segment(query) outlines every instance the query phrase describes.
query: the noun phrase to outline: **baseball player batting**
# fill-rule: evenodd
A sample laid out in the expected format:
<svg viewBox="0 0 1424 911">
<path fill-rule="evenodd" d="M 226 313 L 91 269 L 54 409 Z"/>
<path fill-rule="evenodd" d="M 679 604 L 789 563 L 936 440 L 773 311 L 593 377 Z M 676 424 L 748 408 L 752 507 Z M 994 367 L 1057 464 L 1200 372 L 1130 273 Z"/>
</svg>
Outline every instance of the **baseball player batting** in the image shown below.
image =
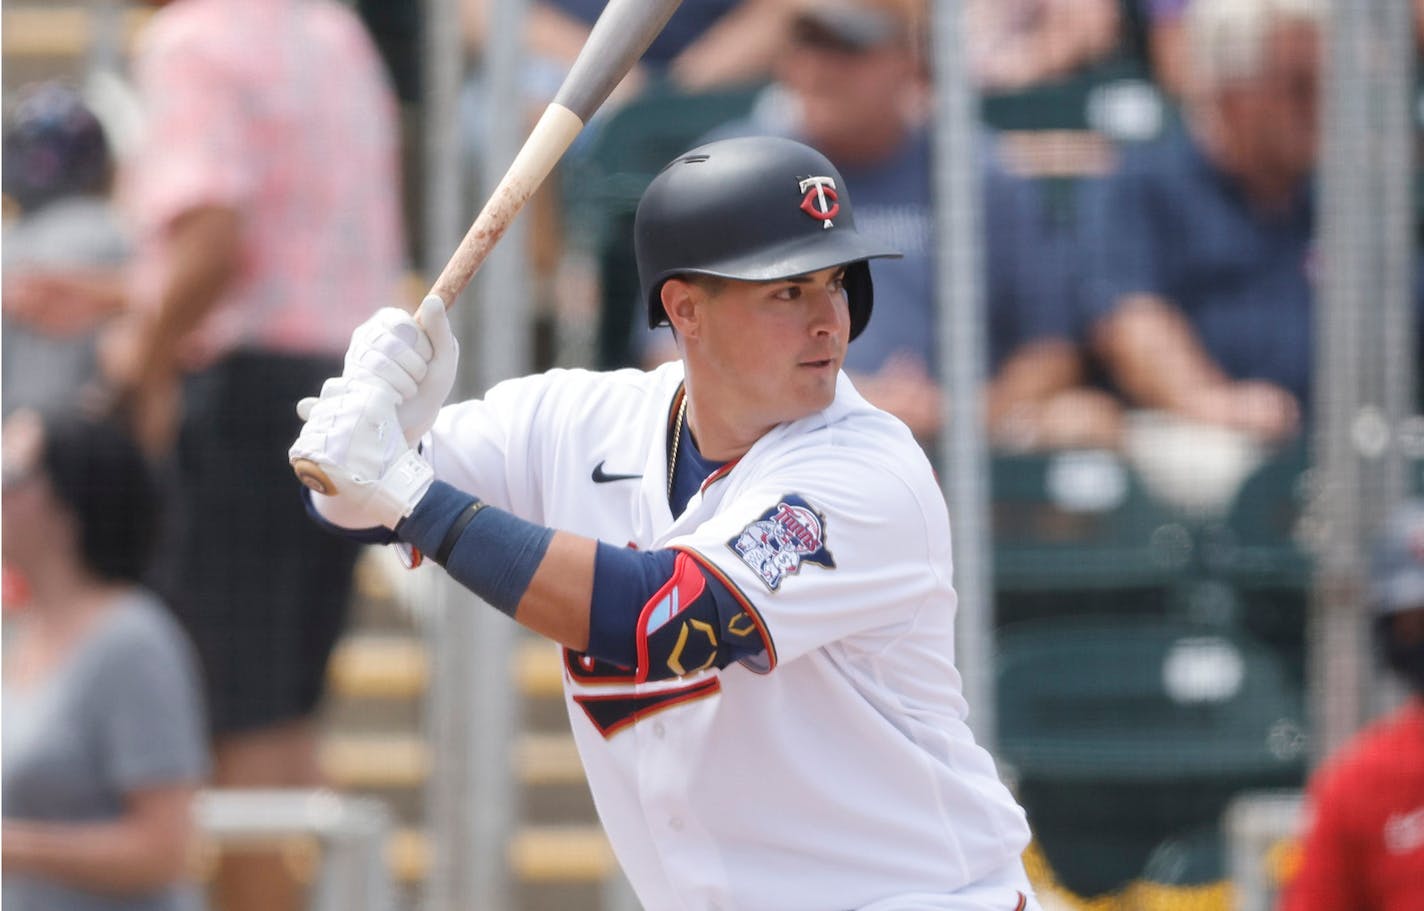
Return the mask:
<svg viewBox="0 0 1424 911">
<path fill-rule="evenodd" d="M 344 373 L 298 407 L 306 422 L 289 455 L 314 461 L 336 482 L 337 496 L 306 493 L 319 520 L 361 539 L 394 542 L 415 558 L 433 559 L 462 584 L 525 626 L 563 644 L 566 705 L 601 820 L 638 898 L 648 909 L 1021 911 L 1036 906 L 1019 858 L 1030 837 L 1024 815 L 971 735 L 953 655 L 955 607 L 947 510 L 929 464 L 904 424 L 865 402 L 839 368 L 873 311 L 869 259 L 896 255 L 857 232 L 848 188 L 824 155 L 789 139 L 745 138 L 706 144 L 674 160 L 649 184 L 635 216 L 636 257 L 650 325 L 671 325 L 682 359 L 649 372 L 559 370 L 500 383 L 482 399 L 440 407 L 452 386 L 457 349 L 438 297 L 423 303 L 416 316 L 384 309 L 354 333 Z"/>
</svg>

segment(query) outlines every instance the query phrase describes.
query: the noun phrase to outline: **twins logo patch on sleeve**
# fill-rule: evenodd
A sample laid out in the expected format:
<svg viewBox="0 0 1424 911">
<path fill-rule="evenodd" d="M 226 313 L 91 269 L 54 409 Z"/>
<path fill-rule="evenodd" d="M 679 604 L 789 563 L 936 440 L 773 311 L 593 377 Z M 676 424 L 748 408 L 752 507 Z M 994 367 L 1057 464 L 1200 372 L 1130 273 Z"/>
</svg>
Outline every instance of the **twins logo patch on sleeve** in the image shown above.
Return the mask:
<svg viewBox="0 0 1424 911">
<path fill-rule="evenodd" d="M 787 576 L 798 573 L 803 563 L 812 563 L 828 569 L 835 569 L 834 559 L 827 547 L 825 518 L 797 494 L 786 494 L 776 504 L 726 543 L 747 564 L 772 591 L 776 591 Z"/>
</svg>

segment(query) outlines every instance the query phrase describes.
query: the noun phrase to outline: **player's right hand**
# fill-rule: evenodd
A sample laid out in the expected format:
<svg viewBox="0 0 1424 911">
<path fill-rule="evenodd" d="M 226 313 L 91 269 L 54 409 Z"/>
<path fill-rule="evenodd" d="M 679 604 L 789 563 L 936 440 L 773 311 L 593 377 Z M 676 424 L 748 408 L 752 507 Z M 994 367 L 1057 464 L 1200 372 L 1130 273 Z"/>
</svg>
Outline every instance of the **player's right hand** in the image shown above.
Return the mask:
<svg viewBox="0 0 1424 911">
<path fill-rule="evenodd" d="M 346 355 L 343 377 L 385 384 L 399 400 L 397 411 L 405 438 L 412 446 L 430 429 L 453 386 L 458 358 L 458 345 L 450 326 L 443 301 L 437 295 L 429 295 L 413 315 L 397 308 L 383 308 L 355 330 Z"/>
<path fill-rule="evenodd" d="M 397 415 L 398 397 L 383 383 L 343 376 L 326 381 L 319 397 L 303 399 L 298 405 L 298 414 L 305 422 L 289 453 L 289 461 L 308 460 L 320 466 L 339 492 L 334 496 L 312 495 L 318 510 L 329 522 L 347 528 L 369 528 L 377 525 L 392 528 L 413 509 L 434 479 L 429 465 L 406 443 Z"/>
</svg>

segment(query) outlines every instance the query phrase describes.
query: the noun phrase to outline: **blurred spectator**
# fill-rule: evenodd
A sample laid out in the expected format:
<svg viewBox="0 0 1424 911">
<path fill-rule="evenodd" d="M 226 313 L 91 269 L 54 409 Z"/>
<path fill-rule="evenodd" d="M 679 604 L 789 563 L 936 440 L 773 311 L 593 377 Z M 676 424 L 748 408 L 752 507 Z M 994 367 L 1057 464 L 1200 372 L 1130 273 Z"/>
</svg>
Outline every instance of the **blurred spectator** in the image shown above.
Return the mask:
<svg viewBox="0 0 1424 911">
<path fill-rule="evenodd" d="M 1142 8 L 1142 15 L 1146 24 L 1148 51 L 1155 81 L 1170 96 L 1180 99 L 1187 87 L 1188 50 L 1186 34 L 1185 15 L 1191 0 L 1136 0 Z"/>
<path fill-rule="evenodd" d="M 208 771 L 200 685 L 191 645 L 157 597 L 140 584 L 156 544 L 160 511 L 156 483 L 136 445 L 114 425 L 66 415 L 45 417 L 24 409 L 6 419 L 3 430 L 3 556 L 7 570 L 22 577 L 28 594 L 22 604 L 5 603 L 3 783 L 3 905 L 6 911 L 93 911 L 118 908 L 170 911 L 202 907 L 197 888 L 184 881 L 193 842 L 191 799 Z"/>
<path fill-rule="evenodd" d="M 1311 176 L 1317 154 L 1319 11 L 1314 0 L 1194 0 L 1188 11 L 1192 81 L 1184 103 L 1184 124 L 1153 144 L 1126 149 L 1118 171 L 1089 190 L 1083 232 L 1089 273 L 1086 292 L 1093 342 L 1116 386 L 1136 405 L 1239 431 L 1256 440 L 1278 440 L 1296 434 L 1311 384 L 1311 312 L 1314 221 Z"/>
<path fill-rule="evenodd" d="M 155 13 L 137 51 L 136 81 L 148 113 L 148 132 L 121 175 L 120 197 L 137 232 L 127 332 L 106 341 L 104 357 L 120 402 L 153 452 L 171 452 L 181 516 L 163 566 L 174 606 L 194 637 L 207 676 L 216 786 L 226 787 L 302 787 L 320 784 L 314 721 L 329 655 L 344 625 L 357 546 L 325 535 L 306 521 L 284 450 L 300 425 L 293 407 L 337 370 L 353 327 L 378 307 L 396 302 L 401 266 L 396 101 L 371 40 L 350 8 L 333 0 L 173 0 Z M 276 852 L 224 857 L 214 892 L 225 911 L 279 911 L 296 907 L 298 888 Z"/>
<path fill-rule="evenodd" d="M 776 83 L 750 119 L 713 131 L 716 138 L 757 133 L 788 135 L 818 148 L 840 168 L 856 206 L 858 229 L 903 251 L 903 259 L 873 262 L 876 317 L 848 350 L 845 367 L 866 399 L 901 418 L 923 443 L 938 435 L 942 407 L 938 368 L 929 78 L 922 52 L 928 7 L 920 0 L 839 0 L 800 4 L 793 19 L 790 42 L 778 65 Z M 1065 247 L 1053 234 L 1035 186 L 1008 173 L 998 164 L 991 138 L 982 142 L 989 360 L 993 379 L 988 392 L 989 419 L 996 435 L 1019 447 L 1106 443 L 1115 437 L 1115 409 L 1104 397 L 1074 389 L 1082 365 L 1075 344 Z M 670 337 L 657 334 L 644 360 L 651 363 L 674 355 Z"/>
<path fill-rule="evenodd" d="M 651 79 L 667 81 L 688 92 L 763 80 L 782 49 L 789 0 L 683 0 L 626 80 L 622 92 L 631 94 Z M 551 98 L 586 41 L 591 28 L 606 5 L 606 0 L 537 0 L 529 5 L 526 35 L 534 66 L 535 95 L 543 99 Z M 488 23 L 492 0 L 465 0 L 464 12 L 467 46 L 482 49 L 488 40 Z"/>
<path fill-rule="evenodd" d="M 970 71 L 984 92 L 1012 92 L 1062 77 L 1109 56 L 1119 45 L 1120 17 L 1119 0 L 969 0 L 965 5 Z"/>
<path fill-rule="evenodd" d="M 1420 887 L 1424 882 L 1424 500 L 1406 504 L 1392 517 L 1378 550 L 1372 598 L 1377 636 L 1385 662 L 1404 680 L 1411 694 L 1405 704 L 1367 728 L 1314 773 L 1309 786 L 1309 823 L 1297 876 L 1287 885 L 1280 907 L 1284 911 L 1385 911 L 1420 907 Z"/>
<path fill-rule="evenodd" d="M 19 408 L 62 409 L 77 406 L 84 386 L 96 376 L 94 323 L 118 310 L 122 303 L 117 268 L 129 254 L 126 239 L 109 199 L 113 162 L 102 125 L 75 90 L 54 81 L 24 86 L 3 128 L 3 186 L 18 215 L 3 226 L 3 307 L 3 410 L 6 415 Z M 78 285 L 81 293 L 67 293 Z"/>
</svg>

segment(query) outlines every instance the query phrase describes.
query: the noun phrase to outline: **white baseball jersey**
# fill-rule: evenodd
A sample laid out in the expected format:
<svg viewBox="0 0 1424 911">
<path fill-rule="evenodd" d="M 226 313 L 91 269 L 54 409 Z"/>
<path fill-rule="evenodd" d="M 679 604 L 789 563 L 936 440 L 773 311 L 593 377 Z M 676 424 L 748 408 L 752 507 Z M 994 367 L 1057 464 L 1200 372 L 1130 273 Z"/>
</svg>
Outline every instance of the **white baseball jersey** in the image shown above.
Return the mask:
<svg viewBox="0 0 1424 911">
<path fill-rule="evenodd" d="M 445 407 L 426 445 L 438 477 L 529 520 L 624 546 L 689 550 L 744 596 L 751 609 L 730 628 L 765 645 L 755 660 L 641 685 L 625 670 L 566 652 L 565 691 L 571 722 L 597 807 L 617 857 L 646 909 L 709 911 L 964 908 L 951 894 L 1015 865 L 1030 836 L 1023 812 L 998 778 L 990 756 L 972 740 L 953 656 L 954 597 L 947 509 L 926 459 L 903 424 L 865 402 L 842 373 L 833 404 L 823 412 L 774 428 L 741 458 L 710 476 L 679 517 L 668 506 L 668 435 L 684 369 L 676 362 L 650 373 L 562 371 L 500 383 L 484 399 Z M 1014 911 L 1012 888 L 1001 911 Z"/>
</svg>

